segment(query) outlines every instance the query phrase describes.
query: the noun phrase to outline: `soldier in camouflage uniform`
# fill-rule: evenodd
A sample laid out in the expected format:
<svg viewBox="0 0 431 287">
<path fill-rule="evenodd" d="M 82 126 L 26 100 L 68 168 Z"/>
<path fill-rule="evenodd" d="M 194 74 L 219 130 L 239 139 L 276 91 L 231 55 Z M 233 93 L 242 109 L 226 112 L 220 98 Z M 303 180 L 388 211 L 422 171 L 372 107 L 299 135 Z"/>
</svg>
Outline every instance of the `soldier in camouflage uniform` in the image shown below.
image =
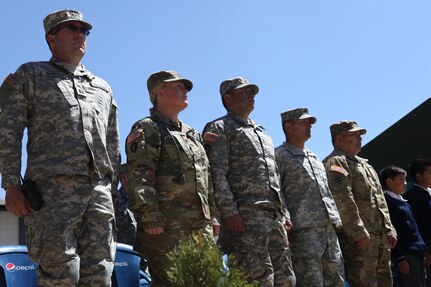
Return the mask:
<svg viewBox="0 0 431 287">
<path fill-rule="evenodd" d="M 280 193 L 279 176 L 274 155 L 274 147 L 271 139 L 265 132 L 264 128 L 254 122 L 248 117 L 254 108 L 254 99 L 259 90 L 257 86 L 249 83 L 246 79 L 239 77 L 221 82 L 220 91 L 223 104 L 228 111 L 227 115 L 208 123 L 204 130 L 204 139 L 212 170 L 216 201 L 220 209 L 223 221 L 223 226 L 219 241 L 224 252 L 234 254 L 240 266 L 244 268 L 248 275 L 248 279 L 258 281 L 261 286 L 295 286 L 295 278 L 291 264 L 289 244 L 287 238 L 287 228 L 291 227 L 289 216 L 283 199 Z"/>
<path fill-rule="evenodd" d="M 114 195 L 114 203 L 116 220 L 117 232 L 117 242 L 132 245 L 134 244 L 136 235 L 137 228 L 137 224 L 135 218 L 133 214 L 129 209 L 128 198 L 128 185 L 126 164 L 121 164 L 120 178 L 121 186 Z"/>
<path fill-rule="evenodd" d="M 327 183 L 325 168 L 317 156 L 304 146 L 306 141 L 311 137 L 311 126 L 316 122 L 316 118 L 308 114 L 308 108 L 299 108 L 281 113 L 282 125 L 286 138 L 286 142 L 276 148 L 276 160 L 280 171 L 281 187 L 291 218 L 293 228 L 289 236 L 291 240 L 293 266 L 295 273 L 298 287 L 344 287 L 344 269 L 341 251 L 335 229 L 341 227 L 341 220 L 335 203 Z"/>
<path fill-rule="evenodd" d="M 126 147 L 128 167 L 129 191 L 129 203 L 138 223 L 138 230 L 135 248 L 148 262 L 150 274 L 152 279 L 151 286 L 169 286 L 166 272 L 170 265 L 166 254 L 178 246 L 179 240 L 194 233 L 202 233 L 212 239 L 214 227 L 214 235 L 218 235 L 220 228 L 218 221 L 218 212 L 214 204 L 212 183 L 210 179 L 208 160 L 203 147 L 200 134 L 178 119 L 178 114 L 188 106 L 187 94 L 192 88 L 192 82 L 182 78 L 176 71 L 159 71 L 148 78 L 147 84 L 153 106 L 150 116 L 140 120 L 134 124 L 127 139 Z"/>
<path fill-rule="evenodd" d="M 27 244 L 30 258 L 39 264 L 38 273 L 38 285 L 46 286 L 110 286 L 115 246 L 113 231 L 114 227 L 114 215 L 111 190 L 116 188 L 120 158 L 117 109 L 110 87 L 105 81 L 93 75 L 80 63 L 86 49 L 86 39 L 92 26 L 84 20 L 80 12 L 72 10 L 61 10 L 48 15 L 44 20 L 46 40 L 52 53 L 51 61 L 26 63 L 6 79 L 2 87 L 3 106 L 0 116 L 0 170 L 2 174 L 2 186 L 6 191 L 6 205 L 8 210 L 18 216 L 25 216 Z M 20 180 L 22 139 L 24 127 L 28 132 L 26 180 L 36 181 L 36 185 L 45 203 L 40 211 L 32 210 L 22 190 Z"/>
<path fill-rule="evenodd" d="M 366 159 L 357 156 L 361 149 L 361 135 L 367 133 L 365 129 L 359 127 L 355 121 L 341 121 L 333 124 L 330 128 L 334 151 L 323 160 L 326 168 L 329 186 L 336 202 L 342 220 L 343 226 L 338 234 L 345 261 L 346 276 L 352 287 L 368 287 L 372 286 L 385 287 L 392 287 L 392 282 L 390 266 L 390 249 L 397 245 L 396 232 L 391 223 L 388 209 L 378 176 L 374 169 L 368 164 Z"/>
</svg>

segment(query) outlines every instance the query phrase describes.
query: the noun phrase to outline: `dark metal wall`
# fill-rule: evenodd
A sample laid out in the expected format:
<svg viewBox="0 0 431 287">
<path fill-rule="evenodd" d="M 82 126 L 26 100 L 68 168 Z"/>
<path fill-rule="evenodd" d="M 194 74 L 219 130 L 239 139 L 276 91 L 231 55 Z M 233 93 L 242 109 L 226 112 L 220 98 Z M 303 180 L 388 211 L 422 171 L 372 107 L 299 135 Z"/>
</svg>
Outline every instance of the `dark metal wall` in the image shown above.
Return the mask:
<svg viewBox="0 0 431 287">
<path fill-rule="evenodd" d="M 416 158 L 431 158 L 431 97 L 405 116 L 382 133 L 364 146 L 359 156 L 369 159 L 369 163 L 379 172 L 383 168 L 391 164 L 399 166 L 408 171 L 409 163 Z M 384 116 L 384 110 L 381 115 Z"/>
</svg>

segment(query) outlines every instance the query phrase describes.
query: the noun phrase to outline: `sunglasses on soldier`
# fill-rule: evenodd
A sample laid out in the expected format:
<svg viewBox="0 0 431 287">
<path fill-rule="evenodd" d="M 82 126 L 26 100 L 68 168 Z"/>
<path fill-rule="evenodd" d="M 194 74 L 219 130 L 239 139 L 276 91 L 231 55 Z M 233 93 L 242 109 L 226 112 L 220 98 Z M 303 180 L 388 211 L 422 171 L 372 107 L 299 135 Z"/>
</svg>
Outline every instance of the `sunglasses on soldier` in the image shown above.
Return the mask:
<svg viewBox="0 0 431 287">
<path fill-rule="evenodd" d="M 91 31 L 84 27 L 79 27 L 73 24 L 67 24 L 69 25 L 62 26 L 54 30 L 51 34 L 54 34 L 61 30 L 61 29 L 65 28 L 70 31 L 73 32 L 75 32 L 79 30 L 81 32 L 87 37 L 90 33 L 90 32 Z"/>
</svg>

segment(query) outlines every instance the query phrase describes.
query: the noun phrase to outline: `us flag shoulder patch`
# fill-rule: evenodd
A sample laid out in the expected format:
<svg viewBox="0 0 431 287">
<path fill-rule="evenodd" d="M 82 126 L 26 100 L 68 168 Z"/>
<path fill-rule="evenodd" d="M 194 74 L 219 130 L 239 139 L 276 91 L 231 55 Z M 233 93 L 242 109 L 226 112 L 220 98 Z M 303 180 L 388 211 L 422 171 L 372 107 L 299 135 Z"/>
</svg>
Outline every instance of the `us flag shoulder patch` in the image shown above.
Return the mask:
<svg viewBox="0 0 431 287">
<path fill-rule="evenodd" d="M 345 176 L 349 175 L 348 174 L 348 173 L 343 167 L 335 165 L 332 165 L 330 168 L 331 171 L 334 171 L 339 173 Z"/>
</svg>

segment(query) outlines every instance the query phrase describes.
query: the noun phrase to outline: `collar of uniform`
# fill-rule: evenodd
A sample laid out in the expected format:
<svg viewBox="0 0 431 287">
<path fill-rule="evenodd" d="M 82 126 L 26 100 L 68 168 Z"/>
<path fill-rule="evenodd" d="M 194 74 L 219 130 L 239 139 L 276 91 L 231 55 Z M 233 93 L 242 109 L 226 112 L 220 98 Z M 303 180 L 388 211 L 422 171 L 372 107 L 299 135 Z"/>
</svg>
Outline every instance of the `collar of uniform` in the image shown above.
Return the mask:
<svg viewBox="0 0 431 287">
<path fill-rule="evenodd" d="M 83 64 L 79 64 L 78 66 L 71 65 L 63 62 L 59 60 L 52 56 L 50 60 L 50 61 L 64 70 L 74 75 L 75 76 L 86 76 L 91 79 L 95 78 L 94 77 L 84 66 Z"/>
<path fill-rule="evenodd" d="M 228 116 L 229 116 L 235 120 L 236 121 L 243 125 L 244 125 L 248 126 L 246 125 L 254 126 L 256 125 L 249 117 L 247 121 L 246 121 L 241 117 L 230 112 L 228 112 Z"/>
<path fill-rule="evenodd" d="M 342 150 L 338 149 L 335 148 L 334 150 L 338 153 L 345 156 L 347 158 L 354 161 L 360 162 L 359 157 L 356 156 L 352 157 L 344 152 Z"/>
<path fill-rule="evenodd" d="M 304 149 L 300 148 L 297 147 L 287 142 L 284 142 L 283 144 L 286 149 L 290 152 L 295 155 L 306 156 L 307 156 L 307 150 L 304 146 Z"/>
<path fill-rule="evenodd" d="M 163 123 L 167 125 L 170 129 L 173 129 L 181 131 L 182 129 L 182 125 L 181 121 L 175 122 L 173 121 L 169 118 L 159 112 L 160 111 L 155 110 L 151 110 L 151 114 Z"/>
</svg>

